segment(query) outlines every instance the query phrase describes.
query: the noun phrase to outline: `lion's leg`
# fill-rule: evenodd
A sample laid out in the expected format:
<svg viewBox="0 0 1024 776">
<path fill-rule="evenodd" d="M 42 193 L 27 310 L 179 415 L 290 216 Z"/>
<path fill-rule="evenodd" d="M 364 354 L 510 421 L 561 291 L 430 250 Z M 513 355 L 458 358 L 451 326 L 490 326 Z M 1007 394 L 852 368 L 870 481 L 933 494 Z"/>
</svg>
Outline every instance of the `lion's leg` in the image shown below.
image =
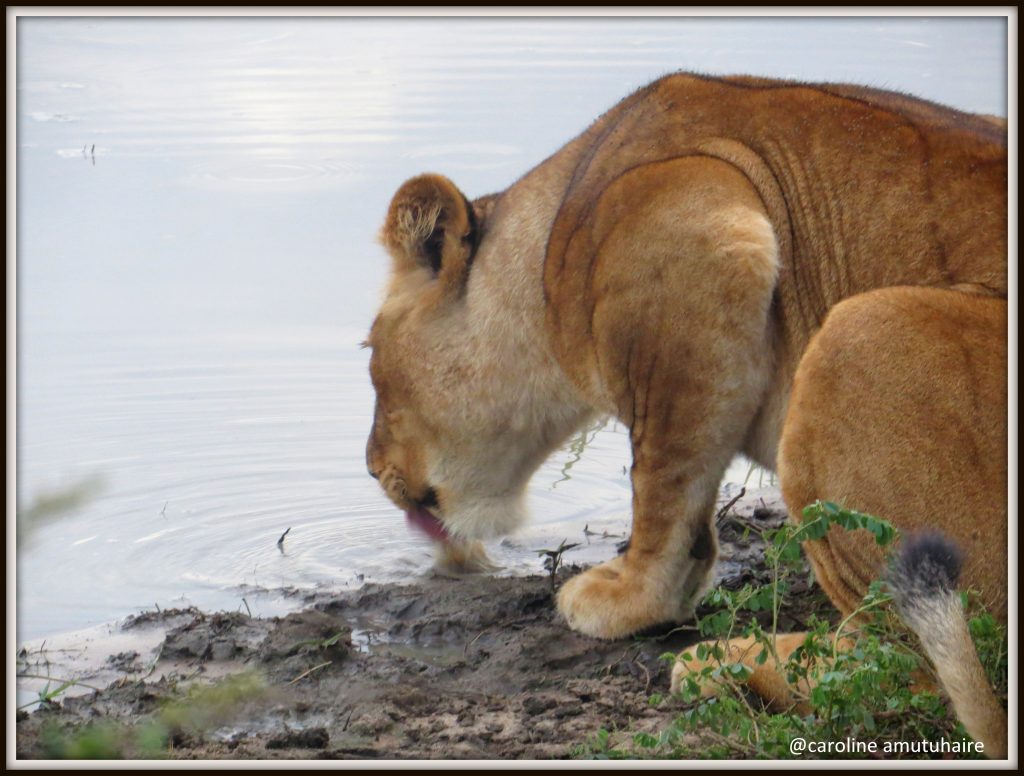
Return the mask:
<svg viewBox="0 0 1024 776">
<path fill-rule="evenodd" d="M 780 447 L 779 472 L 783 495 L 794 519 L 799 520 L 804 506 L 820 498 L 891 520 L 902 533 L 937 529 L 956 542 L 965 554 L 964 584 L 979 589 L 996 616 L 1006 617 L 1006 471 L 1006 300 L 937 289 L 897 287 L 857 295 L 835 306 L 810 344 L 798 367 Z M 824 539 L 804 545 L 820 584 L 842 613 L 857 607 L 869 583 L 883 573 L 884 551 L 866 533 L 832 530 Z"/>
<path fill-rule="evenodd" d="M 749 668 L 749 675 L 743 684 L 760 698 L 771 711 L 778 713 L 792 712 L 802 716 L 811 713 L 812 709 L 806 700 L 814 684 L 811 680 L 805 680 L 797 687 L 791 686 L 784 677 L 775 658 L 785 664 L 806 639 L 807 633 L 778 634 L 774 642 L 775 656 L 769 653 L 761 663 L 757 661 L 765 647 L 753 637 L 738 638 L 725 642 L 709 641 L 703 643 L 709 652 L 709 657 L 703 660 L 696 658 L 696 646 L 683 651 L 690 659 L 678 659 L 673 668 L 671 679 L 671 693 L 679 692 L 685 679 L 692 674 L 698 674 L 706 667 L 716 668 L 720 665 L 739 663 Z M 702 682 L 701 693 L 705 698 L 714 695 L 717 689 L 716 683 Z M 853 644 L 848 638 L 840 638 L 838 645 L 840 649 L 849 649 Z M 720 651 L 720 657 L 710 656 L 716 646 Z M 731 681 L 727 672 L 722 681 Z"/>
<path fill-rule="evenodd" d="M 629 427 L 632 446 L 633 523 L 630 545 L 625 554 L 569 580 L 559 595 L 559 607 L 573 628 L 598 637 L 617 638 L 658 623 L 688 618 L 713 566 L 717 550 L 712 515 L 717 488 L 760 403 L 771 364 L 767 317 L 777 273 L 777 246 L 757 194 L 743 175 L 722 161 L 688 158 L 638 167 L 609 186 L 571 247 L 565 266 L 588 280 L 574 304 L 590 313 L 576 343 L 562 359 L 576 358 L 577 378 L 598 406 L 607 406 Z"/>
<path fill-rule="evenodd" d="M 892 288 L 859 295 L 836 306 L 808 348 L 797 372 L 780 448 L 779 467 L 785 497 L 793 518 L 799 521 L 803 506 L 823 498 L 892 520 L 904 534 L 925 529 L 940 530 L 966 551 L 963 586 L 978 588 L 996 615 L 1006 617 L 1006 301 L 927 288 Z M 1005 751 L 1005 717 L 987 689 L 962 622 L 957 622 L 952 609 L 929 604 L 917 634 L 937 647 L 935 660 L 940 676 L 968 730 L 998 756 Z M 867 533 L 833 529 L 824 539 L 804 545 L 822 587 L 844 615 L 854 611 L 871 581 L 883 575 L 884 552 Z M 747 684 L 775 708 L 797 702 L 772 659 L 757 665 L 759 649 L 739 639 L 725 646 L 726 659 L 745 663 L 753 672 Z M 779 636 L 779 657 L 784 660 L 804 638 L 804 633 Z M 673 688 L 698 664 L 679 662 L 673 672 Z"/>
<path fill-rule="evenodd" d="M 800 363 L 780 448 L 779 467 L 784 496 L 792 514 L 798 518 L 803 505 L 822 498 L 891 520 L 903 534 L 939 530 L 965 553 L 960 587 L 977 589 L 994 615 L 1005 620 L 1007 593 L 1007 339 L 1007 301 L 946 290 L 915 287 L 883 289 L 854 297 L 834 307 Z M 975 739 L 984 742 L 989 756 L 1006 757 L 1006 718 L 978 662 L 957 595 L 923 581 L 911 583 L 903 610 L 905 621 L 917 632 L 961 721 Z M 821 585 L 842 613 L 856 608 L 869 582 L 883 574 L 883 550 L 866 534 L 833 529 L 822 539 L 804 545 Z"/>
</svg>

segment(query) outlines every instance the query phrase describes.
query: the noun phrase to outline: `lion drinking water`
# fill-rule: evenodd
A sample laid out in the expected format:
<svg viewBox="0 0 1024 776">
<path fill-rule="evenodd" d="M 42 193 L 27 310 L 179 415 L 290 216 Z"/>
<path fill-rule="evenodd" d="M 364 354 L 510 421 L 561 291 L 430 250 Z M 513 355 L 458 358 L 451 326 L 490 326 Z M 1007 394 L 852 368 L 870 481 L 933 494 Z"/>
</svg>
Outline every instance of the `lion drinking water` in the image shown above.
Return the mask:
<svg viewBox="0 0 1024 776">
<path fill-rule="evenodd" d="M 621 637 L 657 623 L 689 619 L 716 560 L 713 506 L 725 467 L 737 452 L 778 473 L 790 514 L 797 520 L 804 505 L 823 498 L 890 519 L 905 533 L 938 528 L 964 552 L 963 580 L 1005 619 L 1007 590 L 1007 140 L 1006 124 L 895 93 L 852 86 L 674 74 L 639 90 L 503 192 L 471 201 L 442 175 L 426 174 L 403 183 L 391 202 L 381 237 L 394 262 L 388 292 L 368 338 L 377 404 L 367 454 L 369 470 L 410 520 L 468 562 L 483 558 L 474 541 L 510 532 L 523 520 L 525 484 L 548 455 L 595 415 L 611 414 L 628 428 L 633 456 L 632 536 L 627 552 L 568 581 L 557 600 L 570 627 L 601 638 Z M 860 532 L 834 532 L 805 546 L 821 586 L 844 614 L 853 610 L 881 568 L 881 550 Z M 967 728 L 994 756 L 1006 756 L 1006 721 L 997 703 L 971 712 L 968 698 L 989 689 L 957 681 L 947 688 Z M 948 658 L 956 665 L 977 661 L 969 641 L 951 639 Z M 956 613 L 951 607 L 921 637 L 942 639 Z"/>
</svg>

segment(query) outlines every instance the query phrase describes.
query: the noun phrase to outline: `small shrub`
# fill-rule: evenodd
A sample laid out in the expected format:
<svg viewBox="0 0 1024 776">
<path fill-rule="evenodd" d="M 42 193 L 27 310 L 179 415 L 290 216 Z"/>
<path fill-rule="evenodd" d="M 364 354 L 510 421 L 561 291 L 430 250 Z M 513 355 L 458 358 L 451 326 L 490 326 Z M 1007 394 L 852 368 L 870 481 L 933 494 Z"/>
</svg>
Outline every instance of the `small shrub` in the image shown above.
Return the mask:
<svg viewBox="0 0 1024 776">
<path fill-rule="evenodd" d="M 930 753 L 900 752 L 896 742 L 961 742 L 969 739 L 937 691 L 922 688 L 939 686 L 919 645 L 894 613 L 882 583 L 874 582 L 857 610 L 836 625 L 826 619 L 811 616 L 803 643 L 783 662 L 776 653 L 779 616 L 786 604 L 792 581 L 806 572 L 801 559 L 800 543 L 823 537 L 830 530 L 867 530 L 881 547 L 890 545 L 898 534 L 888 521 L 820 501 L 806 508 L 800 525 L 788 524 L 767 534 L 766 562 L 771 579 L 766 585 L 747 585 L 737 590 L 715 588 L 705 595 L 697 625 L 703 639 L 724 641 L 744 637 L 753 638 L 759 649 L 754 661 L 763 664 L 772 656 L 794 691 L 795 710 L 783 713 L 770 711 L 743 686 L 752 671 L 748 666 L 727 660 L 723 646 L 701 643 L 681 655 L 667 654 L 663 658 L 703 665 L 683 678 L 677 698 L 685 705 L 668 730 L 658 736 L 636 734 L 629 752 L 610 747 L 607 738 L 594 741 L 589 756 L 695 758 L 791 758 L 932 757 Z M 997 693 L 1005 699 L 1007 683 L 1007 631 L 970 596 L 969 627 L 982 662 Z M 795 739 L 816 743 L 843 742 L 874 743 L 875 752 L 847 747 L 829 752 L 801 752 L 790 749 Z"/>
</svg>

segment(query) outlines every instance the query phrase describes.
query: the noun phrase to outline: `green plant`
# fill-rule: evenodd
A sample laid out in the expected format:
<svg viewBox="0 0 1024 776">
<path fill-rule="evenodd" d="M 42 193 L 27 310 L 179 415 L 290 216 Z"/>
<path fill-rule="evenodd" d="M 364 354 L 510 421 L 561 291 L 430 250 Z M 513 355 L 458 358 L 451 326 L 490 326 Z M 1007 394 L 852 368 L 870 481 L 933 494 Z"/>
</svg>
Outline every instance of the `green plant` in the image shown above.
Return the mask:
<svg viewBox="0 0 1024 776">
<path fill-rule="evenodd" d="M 339 631 L 331 636 L 323 638 L 312 638 L 299 641 L 293 646 L 291 651 L 297 650 L 303 647 L 311 647 L 318 651 L 326 651 L 335 646 L 343 639 L 347 640 L 350 636 L 349 631 Z"/>
<path fill-rule="evenodd" d="M 33 501 L 27 504 L 18 504 L 16 519 L 18 549 L 28 545 L 30 541 L 42 527 L 66 515 L 79 509 L 96 497 L 105 484 L 101 477 L 94 475 L 64 487 L 37 494 Z"/>
<path fill-rule="evenodd" d="M 46 682 L 45 686 L 37 691 L 38 698 L 18 706 L 19 710 L 50 702 L 55 700 L 69 689 L 73 687 L 82 687 L 96 692 L 99 688 L 74 678 L 68 679 L 55 676 L 51 673 L 51 663 L 49 657 L 51 650 L 47 650 L 45 640 L 40 647 L 34 649 L 30 652 L 23 646 L 16 655 L 17 678 L 41 680 Z M 67 650 L 56 650 L 61 653 Z"/>
<path fill-rule="evenodd" d="M 918 644 L 892 611 L 883 583 L 874 582 L 857 610 L 837 623 L 811 615 L 802 643 L 783 660 L 777 652 L 778 623 L 794 578 L 805 573 L 800 551 L 800 542 L 821 538 L 830 530 L 867 530 L 881 547 L 890 545 L 898 534 L 887 521 L 822 501 L 805 509 L 803 522 L 766 533 L 769 583 L 732 590 L 717 588 L 707 593 L 701 609 L 710 613 L 698 618 L 698 630 L 705 641 L 679 656 L 671 653 L 663 657 L 674 663 L 679 660 L 697 667 L 681 679 L 679 697 L 684 707 L 671 726 L 659 736 L 637 733 L 628 752 L 598 738 L 579 750 L 580 756 L 743 758 L 831 757 L 835 758 L 937 756 L 931 751 L 905 751 L 905 742 L 966 742 L 967 736 L 941 697 L 929 687 L 938 686 Z M 753 640 L 758 665 L 771 658 L 788 680 L 796 702 L 787 712 L 768 709 L 744 687 L 752 668 L 728 658 L 722 642 L 743 637 Z M 1007 682 L 1006 630 L 972 598 L 969 624 L 979 655 L 997 692 L 1005 697 Z M 797 739 L 818 749 L 792 750 Z M 954 755 L 981 756 L 961 748 Z"/>
<path fill-rule="evenodd" d="M 554 594 L 557 571 L 562 559 L 562 555 L 568 550 L 573 548 L 579 545 L 579 543 L 567 543 L 567 539 L 563 539 L 557 549 L 545 549 L 537 550 L 538 555 L 544 558 L 543 566 L 549 573 L 552 596 Z"/>
<path fill-rule="evenodd" d="M 576 758 L 585 758 L 599 760 L 617 760 L 632 759 L 634 755 L 631 748 L 622 746 L 624 741 L 628 743 L 628 736 L 601 728 L 584 743 L 573 748 L 570 755 Z"/>
<path fill-rule="evenodd" d="M 241 712 L 248 703 L 264 696 L 267 689 L 261 677 L 251 671 L 229 676 L 211 685 L 193 685 L 181 696 L 166 703 L 150 718 L 133 726 L 112 722 L 96 722 L 72 729 L 53 720 L 41 730 L 40 741 L 44 757 L 51 759 L 111 759 L 134 758 L 150 759 L 163 757 L 176 740 L 202 734 L 227 723 Z"/>
</svg>

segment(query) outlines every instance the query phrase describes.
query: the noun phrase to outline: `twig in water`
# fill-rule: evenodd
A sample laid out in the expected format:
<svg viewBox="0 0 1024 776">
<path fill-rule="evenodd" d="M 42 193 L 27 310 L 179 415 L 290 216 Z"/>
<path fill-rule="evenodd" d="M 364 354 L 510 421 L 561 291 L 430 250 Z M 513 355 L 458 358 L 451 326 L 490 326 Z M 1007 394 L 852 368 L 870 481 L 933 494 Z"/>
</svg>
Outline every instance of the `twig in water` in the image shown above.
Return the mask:
<svg viewBox="0 0 1024 776">
<path fill-rule="evenodd" d="M 245 598 L 244 597 L 241 599 L 247 611 L 248 616 L 251 618 L 252 616 L 250 608 Z"/>
<path fill-rule="evenodd" d="M 290 526 L 281 536 L 277 542 L 277 546 L 279 550 L 283 553 L 283 546 L 285 538 L 291 530 Z"/>
</svg>

